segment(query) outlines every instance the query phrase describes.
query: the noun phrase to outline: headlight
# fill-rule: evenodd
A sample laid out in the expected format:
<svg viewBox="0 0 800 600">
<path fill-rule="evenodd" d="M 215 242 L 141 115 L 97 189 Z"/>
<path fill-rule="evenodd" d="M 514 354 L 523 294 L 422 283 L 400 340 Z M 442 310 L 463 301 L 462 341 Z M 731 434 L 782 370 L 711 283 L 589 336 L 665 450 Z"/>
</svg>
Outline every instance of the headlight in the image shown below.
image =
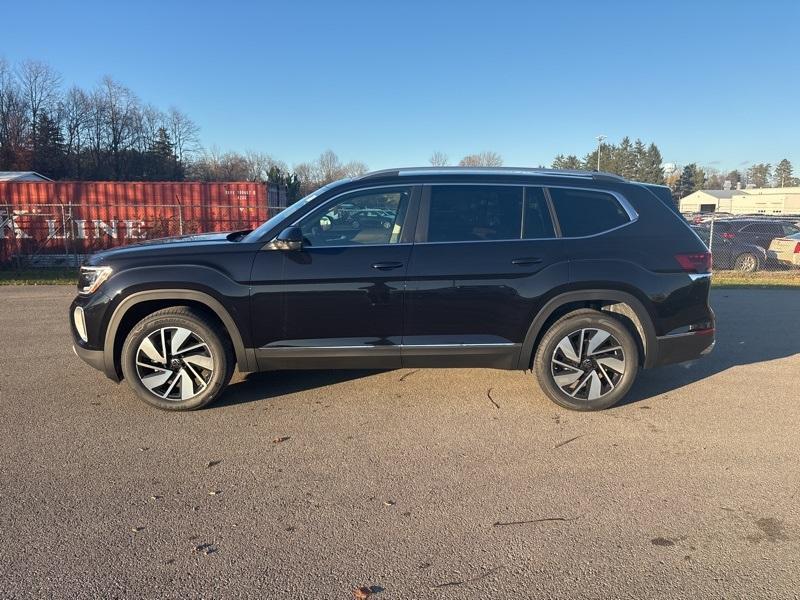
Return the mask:
<svg viewBox="0 0 800 600">
<path fill-rule="evenodd" d="M 88 295 L 94 293 L 100 286 L 104 282 L 108 279 L 112 272 L 111 266 L 97 267 L 83 266 L 80 270 L 80 274 L 78 280 L 78 293 Z"/>
</svg>

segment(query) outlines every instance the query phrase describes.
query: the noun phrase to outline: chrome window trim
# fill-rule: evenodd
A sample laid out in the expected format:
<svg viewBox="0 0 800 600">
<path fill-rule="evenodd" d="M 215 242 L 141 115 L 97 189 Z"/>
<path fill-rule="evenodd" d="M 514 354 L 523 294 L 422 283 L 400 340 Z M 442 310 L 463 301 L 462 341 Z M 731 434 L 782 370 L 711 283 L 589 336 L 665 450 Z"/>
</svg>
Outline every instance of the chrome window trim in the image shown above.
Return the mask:
<svg viewBox="0 0 800 600">
<path fill-rule="evenodd" d="M 444 185 L 451 186 L 461 185 L 468 186 L 486 186 L 497 187 L 501 186 L 524 187 L 536 187 L 544 190 L 551 189 L 566 189 L 602 193 L 610 195 L 618 201 L 629 217 L 629 221 L 613 228 L 585 236 L 567 236 L 540 238 L 517 238 L 498 240 L 473 240 L 430 242 L 413 242 L 418 245 L 478 243 L 526 242 L 537 241 L 562 240 L 591 239 L 624 228 L 638 221 L 639 214 L 620 192 L 593 187 L 514 183 L 468 182 L 425 182 L 421 185 L 430 186 L 440 186 Z"/>
</svg>

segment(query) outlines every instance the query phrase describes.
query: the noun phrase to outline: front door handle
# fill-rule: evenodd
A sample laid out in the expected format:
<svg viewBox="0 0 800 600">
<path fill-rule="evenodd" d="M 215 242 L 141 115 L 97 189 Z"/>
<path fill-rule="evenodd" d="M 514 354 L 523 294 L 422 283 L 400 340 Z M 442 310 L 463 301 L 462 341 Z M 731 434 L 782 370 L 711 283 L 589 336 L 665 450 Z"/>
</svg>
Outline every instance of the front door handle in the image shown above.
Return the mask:
<svg viewBox="0 0 800 600">
<path fill-rule="evenodd" d="M 521 266 L 525 265 L 529 265 L 542 263 L 542 258 L 538 257 L 525 257 L 521 258 L 517 258 L 512 260 L 512 264 Z"/>
<path fill-rule="evenodd" d="M 372 268 L 379 270 L 390 270 L 399 268 L 403 266 L 403 262 L 393 262 L 380 262 L 372 264 Z"/>
</svg>

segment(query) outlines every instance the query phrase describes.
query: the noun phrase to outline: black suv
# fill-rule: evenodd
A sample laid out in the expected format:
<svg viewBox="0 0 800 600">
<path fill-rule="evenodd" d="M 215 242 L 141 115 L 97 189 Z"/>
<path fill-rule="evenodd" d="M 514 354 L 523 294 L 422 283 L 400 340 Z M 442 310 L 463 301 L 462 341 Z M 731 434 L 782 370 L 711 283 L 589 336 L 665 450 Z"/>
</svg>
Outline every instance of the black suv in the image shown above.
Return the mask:
<svg viewBox="0 0 800 600">
<path fill-rule="evenodd" d="M 611 174 L 521 169 L 419 168 L 381 171 L 327 185 L 251 231 L 186 236 L 142 243 L 92 255 L 81 271 L 78 294 L 69 311 L 76 354 L 117 382 L 124 377 L 139 397 L 157 407 L 170 410 L 197 409 L 219 396 L 236 367 L 245 372 L 281 369 L 440 367 L 486 367 L 534 371 L 544 392 L 559 405 L 576 410 L 602 409 L 614 404 L 626 395 L 641 368 L 695 359 L 714 346 L 714 315 L 708 303 L 710 255 L 707 248 L 676 211 L 667 188 L 630 182 Z M 359 221 L 358 228 L 348 216 L 359 210 L 381 211 L 382 219 Z"/>
</svg>

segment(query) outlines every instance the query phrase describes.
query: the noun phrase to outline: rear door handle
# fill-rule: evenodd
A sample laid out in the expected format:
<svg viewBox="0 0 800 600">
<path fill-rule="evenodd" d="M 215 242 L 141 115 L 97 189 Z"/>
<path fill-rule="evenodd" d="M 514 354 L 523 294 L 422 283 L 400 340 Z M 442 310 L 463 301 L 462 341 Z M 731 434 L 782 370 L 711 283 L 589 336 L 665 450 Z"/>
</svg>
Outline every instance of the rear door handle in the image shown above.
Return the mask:
<svg viewBox="0 0 800 600">
<path fill-rule="evenodd" d="M 525 257 L 521 258 L 517 258 L 512 260 L 512 264 L 521 266 L 525 265 L 529 265 L 542 263 L 542 258 L 536 257 Z"/>
<path fill-rule="evenodd" d="M 402 267 L 404 263 L 400 262 L 393 262 L 380 262 L 372 264 L 372 268 L 379 270 L 389 270 L 396 269 Z"/>
</svg>

